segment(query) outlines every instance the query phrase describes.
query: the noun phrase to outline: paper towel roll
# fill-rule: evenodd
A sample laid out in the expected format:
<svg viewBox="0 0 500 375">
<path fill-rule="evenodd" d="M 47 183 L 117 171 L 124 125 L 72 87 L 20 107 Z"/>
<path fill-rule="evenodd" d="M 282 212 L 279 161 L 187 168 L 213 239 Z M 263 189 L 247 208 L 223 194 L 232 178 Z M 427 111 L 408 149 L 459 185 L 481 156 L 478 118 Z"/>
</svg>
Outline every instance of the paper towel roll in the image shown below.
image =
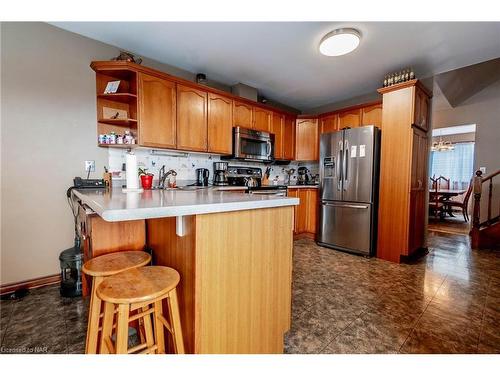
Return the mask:
<svg viewBox="0 0 500 375">
<path fill-rule="evenodd" d="M 126 153 L 126 186 L 127 190 L 139 189 L 138 173 L 137 160 L 137 155 L 130 153 Z"/>
</svg>

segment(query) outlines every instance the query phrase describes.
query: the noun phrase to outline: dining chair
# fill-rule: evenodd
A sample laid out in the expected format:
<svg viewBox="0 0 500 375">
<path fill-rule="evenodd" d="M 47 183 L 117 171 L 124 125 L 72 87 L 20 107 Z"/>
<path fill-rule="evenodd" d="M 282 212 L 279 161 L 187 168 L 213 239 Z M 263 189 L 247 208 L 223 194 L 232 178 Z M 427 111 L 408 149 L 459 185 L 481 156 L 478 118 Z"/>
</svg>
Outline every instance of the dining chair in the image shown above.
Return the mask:
<svg viewBox="0 0 500 375">
<path fill-rule="evenodd" d="M 471 178 L 469 185 L 469 186 L 462 200 L 450 200 L 442 202 L 445 207 L 446 210 L 450 210 L 454 207 L 457 207 L 462 209 L 462 213 L 464 218 L 464 221 L 467 222 L 469 221 L 468 208 L 468 203 L 472 192 L 473 184 L 472 185 L 473 180 Z"/>
<path fill-rule="evenodd" d="M 437 185 L 438 189 L 450 189 L 450 179 L 445 177 L 441 175 L 436 180 Z"/>
<path fill-rule="evenodd" d="M 431 178 L 434 182 L 432 185 L 432 192 L 429 201 L 429 209 L 431 213 L 433 213 L 436 218 L 439 217 L 437 216 L 443 217 L 443 210 L 444 208 L 443 203 L 438 192 L 438 181 Z"/>
</svg>

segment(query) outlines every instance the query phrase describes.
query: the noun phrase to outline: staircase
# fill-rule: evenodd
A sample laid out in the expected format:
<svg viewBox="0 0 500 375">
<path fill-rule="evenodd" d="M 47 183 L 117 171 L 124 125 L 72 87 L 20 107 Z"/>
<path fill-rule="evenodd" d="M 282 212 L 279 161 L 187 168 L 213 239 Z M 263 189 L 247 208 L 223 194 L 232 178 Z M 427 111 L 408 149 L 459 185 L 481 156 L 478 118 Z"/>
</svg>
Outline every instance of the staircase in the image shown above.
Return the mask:
<svg viewBox="0 0 500 375">
<path fill-rule="evenodd" d="M 500 174 L 500 170 L 499 170 L 483 178 L 481 171 L 477 171 L 473 181 L 474 200 L 472 228 L 470 232 L 472 248 L 479 249 L 500 247 L 500 203 L 497 210 L 492 213 L 493 185 L 493 178 Z M 487 219 L 481 222 L 481 199 L 486 198 L 487 196 Z M 483 188 L 484 184 L 488 184 L 487 187 L 488 192 L 487 195 L 483 196 Z"/>
</svg>

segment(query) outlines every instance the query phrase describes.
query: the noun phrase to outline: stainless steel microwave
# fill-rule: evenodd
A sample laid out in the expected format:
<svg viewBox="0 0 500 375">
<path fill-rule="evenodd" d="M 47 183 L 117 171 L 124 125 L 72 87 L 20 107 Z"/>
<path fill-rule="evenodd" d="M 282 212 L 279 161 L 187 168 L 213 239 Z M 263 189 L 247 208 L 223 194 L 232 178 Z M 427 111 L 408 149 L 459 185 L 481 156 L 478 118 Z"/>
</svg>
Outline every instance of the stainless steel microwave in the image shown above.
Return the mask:
<svg viewBox="0 0 500 375">
<path fill-rule="evenodd" d="M 274 134 L 240 127 L 233 127 L 233 158 L 237 159 L 261 161 L 270 161 L 274 160 Z"/>
</svg>

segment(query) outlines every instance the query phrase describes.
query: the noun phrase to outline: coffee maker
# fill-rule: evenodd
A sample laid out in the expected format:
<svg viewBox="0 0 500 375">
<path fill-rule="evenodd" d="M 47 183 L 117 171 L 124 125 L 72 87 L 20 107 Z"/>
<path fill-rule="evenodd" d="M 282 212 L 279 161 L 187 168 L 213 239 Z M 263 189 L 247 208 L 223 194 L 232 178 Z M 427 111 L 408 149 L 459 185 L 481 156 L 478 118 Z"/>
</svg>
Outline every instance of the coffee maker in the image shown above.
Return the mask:
<svg viewBox="0 0 500 375">
<path fill-rule="evenodd" d="M 209 170 L 205 168 L 197 168 L 196 171 L 197 179 L 196 186 L 208 186 L 209 174 Z"/>
<path fill-rule="evenodd" d="M 214 162 L 214 174 L 213 185 L 218 186 L 224 186 L 228 185 L 228 176 L 227 178 L 228 170 L 228 163 L 226 162 Z"/>
<path fill-rule="evenodd" d="M 306 167 L 299 167 L 297 171 L 298 173 L 297 184 L 300 185 L 306 185 L 310 183 L 311 182 L 310 173 L 309 175 L 310 170 Z"/>
</svg>

